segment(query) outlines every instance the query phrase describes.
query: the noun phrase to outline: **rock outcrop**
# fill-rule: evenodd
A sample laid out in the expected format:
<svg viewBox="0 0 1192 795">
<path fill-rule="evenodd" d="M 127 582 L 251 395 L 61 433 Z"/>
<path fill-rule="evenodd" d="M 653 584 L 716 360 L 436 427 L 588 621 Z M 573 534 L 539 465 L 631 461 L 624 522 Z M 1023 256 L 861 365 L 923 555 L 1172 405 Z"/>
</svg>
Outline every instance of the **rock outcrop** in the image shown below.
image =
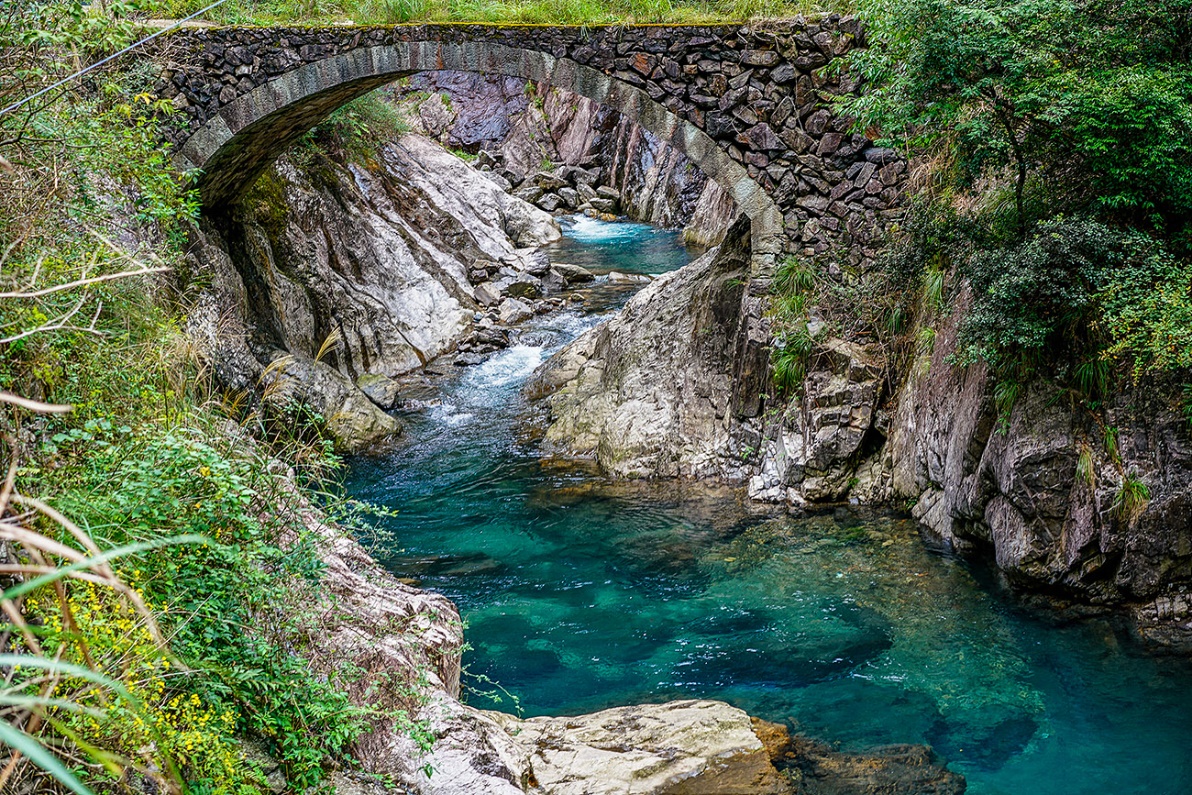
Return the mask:
<svg viewBox="0 0 1192 795">
<path fill-rule="evenodd" d="M 531 291 L 536 297 L 549 289 L 537 274 L 547 273 L 536 248 L 559 237 L 559 227 L 548 214 L 507 193 L 503 187 L 425 138 L 407 134 L 379 148 L 378 159 L 367 168 L 297 151 L 261 180 L 232 215 L 210 219 L 191 260 L 196 271 L 208 274 L 211 285 L 192 311 L 190 332 L 202 340 L 223 387 L 236 392 L 262 392 L 272 404 L 303 403 L 320 415 L 342 451 L 359 451 L 376 447 L 399 430 L 397 423 L 355 386 L 362 378 L 399 376 L 457 348 L 476 349 L 478 336 L 490 350 L 502 340 L 497 312 L 476 324 L 476 313 L 485 304 L 475 283 L 484 282 L 497 302 L 510 292 Z"/>
<path fill-rule="evenodd" d="M 1104 608 L 1127 605 L 1146 640 L 1192 650 L 1192 440 L 1184 417 L 1145 385 L 1133 387 L 1093 414 L 1041 380 L 1025 384 L 1011 414 L 999 419 L 992 378 L 980 364 L 964 368 L 952 364 L 958 329 L 968 304 L 963 294 L 949 315 L 939 318 L 933 346 L 915 356 L 893 395 L 885 363 L 875 346 L 817 336 L 799 393 L 777 399 L 769 374 L 764 296 L 752 296 L 740 269 L 748 242 L 730 237 L 718 251 L 648 286 L 615 318 L 581 337 L 548 362 L 532 387 L 532 395 L 546 395 L 552 421 L 545 436 L 559 453 L 591 457 L 610 474 L 627 477 L 709 477 L 746 484 L 752 498 L 798 505 L 848 500 L 876 504 L 914 504 L 913 514 L 936 543 L 992 560 L 1011 586 L 1063 606 Z M 1146 487 L 1124 496 L 1126 481 Z"/>
<path fill-rule="evenodd" d="M 562 349 L 526 387 L 533 397 L 547 397 L 551 420 L 545 441 L 557 449 L 592 457 L 609 473 L 628 477 L 704 477 L 730 474 L 742 468 L 733 448 L 740 406 L 758 404 L 757 381 L 743 365 L 757 349 L 750 335 L 750 307 L 761 299 L 747 294 L 749 267 L 748 222 L 740 222 L 731 229 L 723 245 L 681 269 L 658 277 L 633 297 L 621 313 Z"/>
<path fill-rule="evenodd" d="M 1065 601 L 1097 605 L 1130 605 L 1143 635 L 1152 641 L 1192 649 L 1192 444 L 1185 419 L 1144 384 L 1119 395 L 1096 415 L 1078 408 L 1072 399 L 1041 380 L 1026 384 L 1008 417 L 1000 418 L 993 399 L 994 381 L 980 364 L 964 369 L 950 365 L 968 296 L 963 294 L 953 313 L 942 321 L 932 353 L 923 355 L 898 396 L 890 428 L 889 460 L 894 495 L 915 500 L 914 515 L 937 541 L 969 553 L 989 554 L 1011 585 Z M 1123 485 L 1128 476 L 1145 484 L 1150 497 L 1132 505 L 1123 501 Z M 1106 433 L 1115 440 L 1107 450 Z"/>
<path fill-rule="evenodd" d="M 795 504 L 840 501 L 848 494 L 860 491 L 858 471 L 865 455 L 874 453 L 883 439 L 881 402 L 885 392 L 885 373 L 880 364 L 880 354 L 873 347 L 830 338 L 815 345 L 801 391 L 778 409 L 768 424 L 762 427 L 758 472 L 749 479 L 749 495 L 754 499 Z M 880 483 L 866 483 L 865 489 L 881 488 Z"/>
<path fill-rule="evenodd" d="M 796 503 L 844 499 L 858 484 L 857 469 L 880 449 L 889 417 L 881 410 L 886 377 L 873 348 L 830 338 L 816 344 L 801 394 L 788 400 L 775 397 L 768 373 L 769 335 L 763 286 L 749 279 L 749 243 L 747 223 L 739 221 L 720 246 L 684 268 L 658 278 L 632 298 L 621 314 L 577 339 L 548 362 L 527 388 L 533 397 L 546 397 L 551 419 L 545 439 L 557 452 L 593 458 L 606 472 L 623 477 L 698 477 L 748 483 L 750 495 L 756 499 Z M 888 491 L 889 473 L 868 471 L 864 489 Z"/>
</svg>

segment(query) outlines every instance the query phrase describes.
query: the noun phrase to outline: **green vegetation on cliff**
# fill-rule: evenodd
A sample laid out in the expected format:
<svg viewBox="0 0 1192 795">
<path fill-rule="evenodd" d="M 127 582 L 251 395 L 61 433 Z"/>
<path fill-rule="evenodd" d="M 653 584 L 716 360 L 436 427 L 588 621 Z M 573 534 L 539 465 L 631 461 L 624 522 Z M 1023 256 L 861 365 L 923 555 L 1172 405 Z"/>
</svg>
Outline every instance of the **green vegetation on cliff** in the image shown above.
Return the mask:
<svg viewBox="0 0 1192 795">
<path fill-rule="evenodd" d="M 318 437 L 211 389 L 207 363 L 178 325 L 199 284 L 186 280 L 186 248 L 198 206 L 184 176 L 173 172 L 160 133 L 173 108 L 148 94 L 154 74 L 134 64 L 104 69 L 0 118 L 0 585 L 6 626 L 0 628 L 0 791 L 255 793 L 268 790 L 260 766 L 246 754 L 246 739 L 280 762 L 292 787 L 315 786 L 373 716 L 350 704 L 344 683 L 355 673 L 302 656 L 309 636 L 320 631 L 317 540 L 299 512 L 314 486 L 337 464 Z M 0 105 L 6 106 L 132 40 L 129 5 L 52 2 L 0 11 Z M 339 118 L 343 125 L 364 123 L 351 109 Z"/>
<path fill-rule="evenodd" d="M 867 0 L 859 5 L 875 45 L 850 57 L 850 65 L 868 81 L 872 90 L 843 104 L 864 126 L 920 159 L 923 190 L 887 265 L 904 278 L 940 266 L 956 276 L 949 284 L 971 288 L 972 306 L 962 324 L 959 363 L 988 362 L 1003 385 L 1007 410 L 1018 385 L 1037 374 L 1053 378 L 1094 409 L 1116 383 L 1147 377 L 1172 386 L 1192 381 L 1192 59 L 1192 2 L 1181 0 L 1070 3 L 1065 0 L 1026 0 L 1009 4 L 977 0 Z"/>
</svg>

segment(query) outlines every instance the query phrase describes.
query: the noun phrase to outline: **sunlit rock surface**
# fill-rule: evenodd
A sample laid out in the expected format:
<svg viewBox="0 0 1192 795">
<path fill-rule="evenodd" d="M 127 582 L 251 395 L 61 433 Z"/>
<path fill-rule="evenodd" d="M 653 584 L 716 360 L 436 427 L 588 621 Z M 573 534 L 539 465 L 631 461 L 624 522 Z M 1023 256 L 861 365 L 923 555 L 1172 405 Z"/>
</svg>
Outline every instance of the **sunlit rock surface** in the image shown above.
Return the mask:
<svg viewBox="0 0 1192 795">
<path fill-rule="evenodd" d="M 535 249 L 558 238 L 558 225 L 548 214 L 506 193 L 502 187 L 424 137 L 408 134 L 380 148 L 378 160 L 367 168 L 336 163 L 318 154 L 311 162 L 279 161 L 231 215 L 207 228 L 192 256 L 193 267 L 211 280 L 192 312 L 190 330 L 202 343 L 221 383 L 230 391 L 249 392 L 276 381 L 273 403 L 296 398 L 322 415 L 340 450 L 359 451 L 375 448 L 398 430 L 398 424 L 373 405 L 352 382 L 370 375 L 392 377 L 406 373 L 455 348 L 471 336 L 478 306 L 471 281 L 478 262 L 511 283 L 541 265 Z M 268 374 L 265 367 L 276 360 L 285 365 Z"/>
<path fill-rule="evenodd" d="M 546 442 L 569 453 L 594 457 L 603 469 L 617 475 L 634 477 L 719 475 L 722 457 L 730 442 L 732 403 L 742 385 L 734 369 L 747 320 L 742 317 L 742 299 L 749 270 L 747 224 L 738 224 L 724 245 L 685 267 L 655 279 L 632 298 L 620 314 L 577 339 L 550 360 L 528 390 L 536 396 L 547 396 L 552 421 L 546 432 Z"/>
</svg>

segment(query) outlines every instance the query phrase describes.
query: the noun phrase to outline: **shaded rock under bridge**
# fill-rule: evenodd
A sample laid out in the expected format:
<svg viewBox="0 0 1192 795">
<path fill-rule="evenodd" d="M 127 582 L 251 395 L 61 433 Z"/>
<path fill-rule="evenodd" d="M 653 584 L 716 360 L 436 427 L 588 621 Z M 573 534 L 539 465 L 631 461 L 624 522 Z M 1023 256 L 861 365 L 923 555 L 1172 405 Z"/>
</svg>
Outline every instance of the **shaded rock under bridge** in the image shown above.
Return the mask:
<svg viewBox="0 0 1192 795">
<path fill-rule="evenodd" d="M 852 77 L 823 67 L 865 42 L 859 21 L 834 15 L 812 22 L 801 20 L 749 25 L 588 27 L 461 25 L 295 28 L 237 27 L 186 29 L 162 38 L 149 55 L 164 67 L 155 90 L 182 110 L 185 122 L 173 131 L 180 166 L 202 170 L 199 183 L 205 210 L 213 212 L 235 200 L 281 152 L 335 109 L 384 84 L 418 72 L 453 70 L 518 77 L 573 92 L 620 112 L 683 153 L 730 194 L 752 223 L 752 275 L 765 278 L 783 253 L 821 254 L 832 250 L 856 264 L 870 257 L 883 229 L 896 215 L 907 166 L 894 152 L 877 148 L 832 109 L 832 98 L 857 89 Z"/>
</svg>

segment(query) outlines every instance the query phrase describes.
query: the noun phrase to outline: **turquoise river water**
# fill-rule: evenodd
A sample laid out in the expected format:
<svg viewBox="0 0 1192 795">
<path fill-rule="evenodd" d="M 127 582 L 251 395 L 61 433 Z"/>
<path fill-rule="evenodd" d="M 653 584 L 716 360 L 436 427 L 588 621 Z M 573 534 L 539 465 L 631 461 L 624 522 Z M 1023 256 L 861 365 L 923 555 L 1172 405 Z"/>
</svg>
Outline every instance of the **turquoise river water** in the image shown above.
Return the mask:
<svg viewBox="0 0 1192 795">
<path fill-rule="evenodd" d="M 481 364 L 441 376 L 435 387 L 441 403 L 406 415 L 408 444 L 390 458 L 354 461 L 348 487 L 353 495 L 397 510 L 385 523 L 394 543 L 379 555 L 390 571 L 453 598 L 467 622 L 466 683 L 476 706 L 533 714 L 577 714 L 616 705 L 696 697 L 723 699 L 757 715 L 854 749 L 886 743 L 930 743 L 977 795 L 1192 794 L 1192 664 L 1136 649 L 1110 622 L 1097 620 L 1060 625 L 1017 610 L 962 561 L 928 551 L 912 523 L 900 516 L 841 509 L 811 516 L 792 516 L 750 505 L 734 490 L 670 483 L 609 483 L 589 468 L 542 459 L 531 428 L 542 423 L 520 394 L 525 380 L 550 354 L 623 303 L 629 293 L 602 280 L 587 291 L 584 309 L 537 318 L 513 345 Z M 569 223 L 551 258 L 605 271 L 661 273 L 688 261 L 675 232 L 579 219 Z"/>
</svg>

